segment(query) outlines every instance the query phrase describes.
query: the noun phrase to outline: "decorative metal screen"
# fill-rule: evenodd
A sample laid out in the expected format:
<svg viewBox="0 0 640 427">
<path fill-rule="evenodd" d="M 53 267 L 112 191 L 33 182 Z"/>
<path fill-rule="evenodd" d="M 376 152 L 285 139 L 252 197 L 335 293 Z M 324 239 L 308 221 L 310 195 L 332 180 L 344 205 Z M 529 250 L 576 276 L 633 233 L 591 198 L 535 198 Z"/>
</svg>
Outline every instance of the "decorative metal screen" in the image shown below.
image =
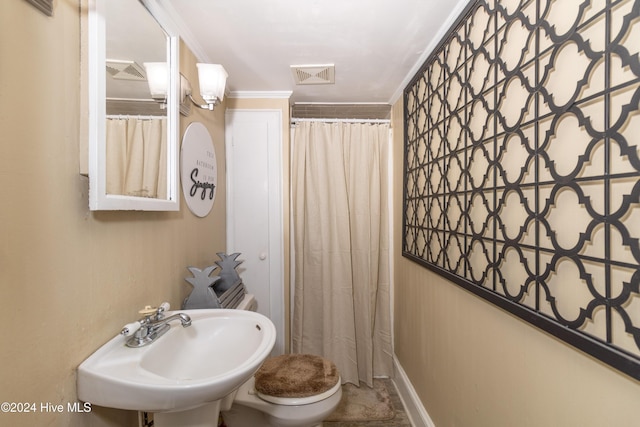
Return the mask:
<svg viewBox="0 0 640 427">
<path fill-rule="evenodd" d="M 514 0 L 472 2 L 405 90 L 405 144 L 403 254 L 482 297 L 630 375 L 640 380 L 640 1 Z"/>
</svg>

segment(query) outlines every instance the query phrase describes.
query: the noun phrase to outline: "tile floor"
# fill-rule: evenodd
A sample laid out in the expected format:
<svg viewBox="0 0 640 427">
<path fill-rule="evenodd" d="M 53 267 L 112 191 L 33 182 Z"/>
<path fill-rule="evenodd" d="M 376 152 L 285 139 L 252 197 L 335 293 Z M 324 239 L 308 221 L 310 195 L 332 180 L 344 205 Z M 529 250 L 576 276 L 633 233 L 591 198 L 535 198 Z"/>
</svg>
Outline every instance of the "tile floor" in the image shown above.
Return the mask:
<svg viewBox="0 0 640 427">
<path fill-rule="evenodd" d="M 383 379 L 395 410 L 395 414 L 393 419 L 381 421 L 351 422 L 324 422 L 322 427 L 411 427 L 412 425 L 405 411 L 401 400 L 398 394 L 394 384 L 391 379 Z"/>
</svg>

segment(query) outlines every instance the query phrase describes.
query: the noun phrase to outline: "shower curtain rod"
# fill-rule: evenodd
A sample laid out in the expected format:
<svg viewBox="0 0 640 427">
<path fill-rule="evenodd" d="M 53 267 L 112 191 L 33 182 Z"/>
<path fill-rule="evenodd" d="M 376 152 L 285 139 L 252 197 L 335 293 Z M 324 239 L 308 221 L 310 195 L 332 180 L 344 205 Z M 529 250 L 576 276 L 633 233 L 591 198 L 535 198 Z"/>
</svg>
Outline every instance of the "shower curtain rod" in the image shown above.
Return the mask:
<svg viewBox="0 0 640 427">
<path fill-rule="evenodd" d="M 383 124 L 387 124 L 391 121 L 387 119 L 345 119 L 333 118 L 329 119 L 325 118 L 316 119 L 310 118 L 291 118 L 291 124 L 295 124 L 299 122 L 314 121 L 329 123 L 334 122 L 359 123 L 368 123 Z"/>
<path fill-rule="evenodd" d="M 106 115 L 106 119 L 127 119 L 136 118 L 142 120 L 148 120 L 161 119 L 166 118 L 166 116 L 144 115 L 134 115 L 121 114 L 117 115 Z"/>
</svg>

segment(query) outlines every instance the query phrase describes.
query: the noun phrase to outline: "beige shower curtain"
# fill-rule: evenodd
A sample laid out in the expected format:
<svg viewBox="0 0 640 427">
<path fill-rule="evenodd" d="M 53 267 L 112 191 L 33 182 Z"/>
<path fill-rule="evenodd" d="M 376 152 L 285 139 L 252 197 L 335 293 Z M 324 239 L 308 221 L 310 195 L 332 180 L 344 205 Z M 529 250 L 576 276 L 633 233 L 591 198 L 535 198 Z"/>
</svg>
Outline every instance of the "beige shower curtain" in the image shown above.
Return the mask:
<svg viewBox="0 0 640 427">
<path fill-rule="evenodd" d="M 326 123 L 315 120 L 297 123 L 294 133 L 292 176 L 295 268 L 294 306 L 292 336 L 293 352 L 319 354 L 335 362 L 343 381 L 359 385 L 360 380 L 372 387 L 374 376 L 392 376 L 392 355 L 390 305 L 388 178 L 389 128 L 387 124 L 343 123 Z"/>
<path fill-rule="evenodd" d="M 131 117 L 127 118 L 107 118 L 106 123 L 106 178 L 107 194 L 111 194 L 166 199 L 167 193 L 166 118 L 146 118 Z"/>
</svg>

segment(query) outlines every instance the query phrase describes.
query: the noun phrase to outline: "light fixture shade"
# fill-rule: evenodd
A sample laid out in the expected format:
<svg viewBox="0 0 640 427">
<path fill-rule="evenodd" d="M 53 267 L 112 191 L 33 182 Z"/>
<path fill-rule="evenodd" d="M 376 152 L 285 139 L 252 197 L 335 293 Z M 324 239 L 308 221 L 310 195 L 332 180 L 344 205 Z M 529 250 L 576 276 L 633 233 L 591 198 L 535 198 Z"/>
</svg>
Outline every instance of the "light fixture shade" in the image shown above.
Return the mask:
<svg viewBox="0 0 640 427">
<path fill-rule="evenodd" d="M 211 64 L 197 63 L 199 78 L 200 93 L 205 102 L 214 104 L 223 100 L 224 96 L 226 81 L 228 74 L 222 65 L 218 64 Z"/>
<path fill-rule="evenodd" d="M 146 71 L 148 84 L 151 95 L 154 100 L 160 100 L 158 99 L 166 100 L 169 84 L 169 73 L 168 64 L 165 62 L 145 62 L 144 65 Z"/>
</svg>

